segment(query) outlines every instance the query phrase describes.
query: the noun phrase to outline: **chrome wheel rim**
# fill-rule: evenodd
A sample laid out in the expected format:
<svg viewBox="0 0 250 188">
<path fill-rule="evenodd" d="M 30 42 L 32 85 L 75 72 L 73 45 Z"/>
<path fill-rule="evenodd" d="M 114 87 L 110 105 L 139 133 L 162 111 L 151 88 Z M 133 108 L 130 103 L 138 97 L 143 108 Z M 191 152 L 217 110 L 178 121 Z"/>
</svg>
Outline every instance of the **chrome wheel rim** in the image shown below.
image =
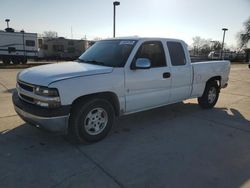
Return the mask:
<svg viewBox="0 0 250 188">
<path fill-rule="evenodd" d="M 86 131 L 89 135 L 96 135 L 102 132 L 105 128 L 108 122 L 108 115 L 106 111 L 102 108 L 94 108 L 89 112 L 85 118 L 84 123 L 84 127 Z"/>
<path fill-rule="evenodd" d="M 217 94 L 216 89 L 215 87 L 211 87 L 208 92 L 208 101 L 210 104 L 214 102 L 216 98 Z"/>
</svg>

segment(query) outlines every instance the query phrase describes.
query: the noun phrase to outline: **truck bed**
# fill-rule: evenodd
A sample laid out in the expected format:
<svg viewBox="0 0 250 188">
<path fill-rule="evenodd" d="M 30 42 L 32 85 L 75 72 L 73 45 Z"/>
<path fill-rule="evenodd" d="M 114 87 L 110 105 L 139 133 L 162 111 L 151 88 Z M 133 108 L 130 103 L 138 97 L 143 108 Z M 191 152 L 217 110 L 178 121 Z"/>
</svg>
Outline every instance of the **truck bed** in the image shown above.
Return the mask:
<svg viewBox="0 0 250 188">
<path fill-rule="evenodd" d="M 230 61 L 225 60 L 221 61 L 205 61 L 192 63 L 193 75 L 193 88 L 191 94 L 192 97 L 197 97 L 201 96 L 204 90 L 205 85 L 203 84 L 206 83 L 210 78 L 215 77 L 220 77 L 221 79 L 221 87 L 222 87 L 227 83 L 229 78 L 228 77 L 230 69 Z"/>
</svg>

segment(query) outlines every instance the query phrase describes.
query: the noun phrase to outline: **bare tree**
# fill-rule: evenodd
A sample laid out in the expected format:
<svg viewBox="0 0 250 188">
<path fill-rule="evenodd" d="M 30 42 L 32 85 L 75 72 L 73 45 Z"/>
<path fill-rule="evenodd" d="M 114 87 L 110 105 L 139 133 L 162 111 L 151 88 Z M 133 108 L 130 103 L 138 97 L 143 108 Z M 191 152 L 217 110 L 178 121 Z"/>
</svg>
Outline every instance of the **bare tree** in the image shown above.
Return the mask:
<svg viewBox="0 0 250 188">
<path fill-rule="evenodd" d="M 197 49 L 199 49 L 202 44 L 202 40 L 200 36 L 196 36 L 192 38 L 193 41 L 192 46 Z"/>
<path fill-rule="evenodd" d="M 211 50 L 217 51 L 221 50 L 222 46 L 221 42 L 217 41 L 213 41 L 212 43 Z M 225 42 L 224 45 L 225 46 L 226 46 Z"/>
<path fill-rule="evenodd" d="M 244 29 L 244 30 L 239 33 L 240 48 L 246 47 L 248 43 L 250 40 L 250 16 L 244 23 L 243 25 Z"/>
<path fill-rule="evenodd" d="M 43 37 L 52 38 L 57 38 L 58 35 L 57 32 L 53 31 L 44 31 L 43 33 Z"/>
<path fill-rule="evenodd" d="M 96 37 L 92 40 L 97 41 L 98 41 L 102 39 L 101 37 Z"/>
<path fill-rule="evenodd" d="M 196 36 L 192 38 L 193 40 L 192 46 L 193 48 L 194 55 L 207 55 L 211 50 L 211 39 L 204 39 L 199 36 Z"/>
</svg>

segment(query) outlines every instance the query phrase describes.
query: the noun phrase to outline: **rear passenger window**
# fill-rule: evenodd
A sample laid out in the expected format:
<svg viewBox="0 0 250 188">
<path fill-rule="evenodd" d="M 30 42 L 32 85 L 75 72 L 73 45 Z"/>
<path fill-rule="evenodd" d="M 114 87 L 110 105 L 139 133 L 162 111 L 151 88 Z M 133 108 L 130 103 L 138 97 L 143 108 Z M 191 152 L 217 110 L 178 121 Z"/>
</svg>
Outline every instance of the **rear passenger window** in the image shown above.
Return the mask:
<svg viewBox="0 0 250 188">
<path fill-rule="evenodd" d="M 135 57 L 138 58 L 148 58 L 151 62 L 151 66 L 152 68 L 157 67 L 161 67 L 166 66 L 165 54 L 162 43 L 159 41 L 150 41 L 148 42 L 144 42 L 140 47 Z"/>
<path fill-rule="evenodd" d="M 179 66 L 184 65 L 186 64 L 186 60 L 184 51 L 182 46 L 181 43 L 177 42 L 167 42 L 168 49 L 170 54 L 171 62 L 173 66 Z"/>
</svg>

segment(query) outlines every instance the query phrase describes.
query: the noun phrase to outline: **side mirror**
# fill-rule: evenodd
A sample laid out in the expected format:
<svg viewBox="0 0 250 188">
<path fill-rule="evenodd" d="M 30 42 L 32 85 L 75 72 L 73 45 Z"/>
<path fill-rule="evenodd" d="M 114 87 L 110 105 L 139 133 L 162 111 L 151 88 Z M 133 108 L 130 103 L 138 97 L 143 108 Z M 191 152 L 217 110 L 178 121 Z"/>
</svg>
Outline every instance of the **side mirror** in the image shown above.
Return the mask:
<svg viewBox="0 0 250 188">
<path fill-rule="evenodd" d="M 149 69 L 151 67 L 151 63 L 149 59 L 145 58 L 139 58 L 137 59 L 136 60 L 135 65 L 135 69 Z"/>
</svg>

